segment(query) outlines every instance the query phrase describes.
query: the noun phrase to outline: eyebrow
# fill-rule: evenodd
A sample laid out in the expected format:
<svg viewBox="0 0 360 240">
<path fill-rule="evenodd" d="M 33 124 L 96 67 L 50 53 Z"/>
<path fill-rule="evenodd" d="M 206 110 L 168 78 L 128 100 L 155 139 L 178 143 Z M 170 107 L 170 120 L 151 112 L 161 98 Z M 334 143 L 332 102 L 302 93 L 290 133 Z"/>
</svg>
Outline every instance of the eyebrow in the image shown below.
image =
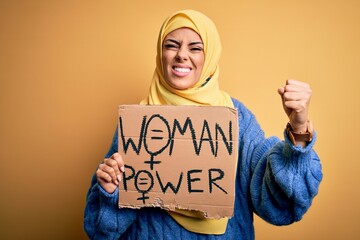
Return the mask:
<svg viewBox="0 0 360 240">
<path fill-rule="evenodd" d="M 181 45 L 180 42 L 176 41 L 178 40 L 172 39 L 167 39 L 163 42 L 169 41 L 174 43 L 178 45 Z M 203 46 L 203 43 L 201 42 L 192 42 L 188 45 L 192 46 L 193 45 L 202 44 Z"/>
<path fill-rule="evenodd" d="M 163 42 L 169 41 L 174 43 L 178 45 L 179 45 L 181 44 L 177 41 L 173 39 L 167 39 Z"/>
<path fill-rule="evenodd" d="M 203 43 L 201 42 L 192 42 L 188 45 L 193 45 L 202 44 L 203 46 Z"/>
</svg>

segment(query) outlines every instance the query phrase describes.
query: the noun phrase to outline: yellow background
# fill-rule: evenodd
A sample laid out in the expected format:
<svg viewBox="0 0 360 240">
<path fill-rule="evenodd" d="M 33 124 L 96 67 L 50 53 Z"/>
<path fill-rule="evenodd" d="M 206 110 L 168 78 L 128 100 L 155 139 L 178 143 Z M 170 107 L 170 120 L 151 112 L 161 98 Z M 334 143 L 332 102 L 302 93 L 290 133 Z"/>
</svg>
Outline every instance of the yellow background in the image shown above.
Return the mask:
<svg viewBox="0 0 360 240">
<path fill-rule="evenodd" d="M 221 88 L 242 101 L 255 113 L 267 136 L 274 135 L 281 137 L 287 120 L 276 90 L 288 78 L 295 78 L 310 83 L 313 90 L 311 109 L 311 118 L 318 133 L 318 141 L 314 147 L 322 159 L 324 177 L 319 194 L 315 199 L 311 208 L 302 221 L 286 227 L 276 227 L 255 218 L 256 239 L 360 239 L 359 176 L 360 160 L 359 156 L 360 44 L 360 0 L 286 0 L 260 1 L 246 0 L 222 1 L 218 0 L 84 1 L 37 1 L 1 0 L 0 5 L 0 121 L 0 239 L 86 239 L 82 224 L 86 193 L 93 173 L 109 147 L 117 119 L 117 105 L 122 104 L 137 103 L 146 95 L 155 64 L 155 48 L 158 31 L 164 18 L 176 10 L 190 8 L 202 11 L 216 22 L 222 40 L 223 52 L 220 64 Z"/>
</svg>

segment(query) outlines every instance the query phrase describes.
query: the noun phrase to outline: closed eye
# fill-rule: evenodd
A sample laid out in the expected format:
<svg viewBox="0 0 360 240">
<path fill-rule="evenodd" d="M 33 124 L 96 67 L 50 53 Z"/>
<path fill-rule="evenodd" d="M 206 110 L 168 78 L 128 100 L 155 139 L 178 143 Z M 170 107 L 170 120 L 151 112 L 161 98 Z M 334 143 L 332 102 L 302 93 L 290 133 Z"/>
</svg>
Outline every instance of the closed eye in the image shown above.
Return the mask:
<svg viewBox="0 0 360 240">
<path fill-rule="evenodd" d="M 164 45 L 165 48 L 170 49 L 178 48 L 180 47 L 180 43 L 177 41 L 173 39 L 166 39 Z"/>
<path fill-rule="evenodd" d="M 192 42 L 189 44 L 190 50 L 195 51 L 203 51 L 203 43 L 201 42 Z"/>
<path fill-rule="evenodd" d="M 202 51 L 204 50 L 200 47 L 194 47 L 196 48 L 192 48 L 189 50 L 194 51 Z"/>
<path fill-rule="evenodd" d="M 166 44 L 164 45 L 166 49 L 174 49 L 178 48 L 178 45 L 172 44 Z"/>
</svg>

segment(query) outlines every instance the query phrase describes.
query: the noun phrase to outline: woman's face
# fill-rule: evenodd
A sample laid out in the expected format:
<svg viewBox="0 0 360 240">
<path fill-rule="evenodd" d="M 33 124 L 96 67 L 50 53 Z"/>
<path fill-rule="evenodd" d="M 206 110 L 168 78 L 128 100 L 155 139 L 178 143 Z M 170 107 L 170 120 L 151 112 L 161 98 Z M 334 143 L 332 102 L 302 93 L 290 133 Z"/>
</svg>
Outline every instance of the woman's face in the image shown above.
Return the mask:
<svg viewBox="0 0 360 240">
<path fill-rule="evenodd" d="M 203 43 L 199 35 L 194 31 L 188 28 L 180 28 L 169 33 L 164 39 L 162 49 L 162 60 L 164 75 L 165 79 L 169 85 L 178 90 L 183 90 L 191 88 L 199 81 L 205 60 L 204 49 Z"/>
</svg>

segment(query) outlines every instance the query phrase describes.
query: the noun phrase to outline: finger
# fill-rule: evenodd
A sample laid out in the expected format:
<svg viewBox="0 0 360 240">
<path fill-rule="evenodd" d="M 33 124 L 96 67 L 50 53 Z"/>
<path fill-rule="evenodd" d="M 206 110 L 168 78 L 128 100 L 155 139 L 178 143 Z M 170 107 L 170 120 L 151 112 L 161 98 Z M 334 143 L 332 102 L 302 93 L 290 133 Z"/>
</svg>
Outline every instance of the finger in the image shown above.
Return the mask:
<svg viewBox="0 0 360 240">
<path fill-rule="evenodd" d="M 115 153 L 110 157 L 115 160 L 116 160 L 121 171 L 124 172 L 125 168 L 124 170 L 124 163 L 122 158 L 120 154 L 116 152 L 117 153 Z"/>
<path fill-rule="evenodd" d="M 283 87 L 279 87 L 278 89 L 278 93 L 282 96 L 284 94 L 285 90 L 285 88 Z"/>
<path fill-rule="evenodd" d="M 304 86 L 305 85 L 309 85 L 305 82 L 304 82 L 294 79 L 287 79 L 286 82 L 286 84 L 302 85 Z"/>
<path fill-rule="evenodd" d="M 300 101 L 304 100 L 306 101 L 307 97 L 308 99 L 307 95 L 301 92 L 285 92 L 283 95 L 284 102 L 285 101 Z"/>
<path fill-rule="evenodd" d="M 298 85 L 286 85 L 284 88 L 284 92 L 301 92 L 306 91 L 306 88 L 303 87 Z"/>
<path fill-rule="evenodd" d="M 108 161 L 115 170 L 118 181 L 121 181 L 122 179 L 122 172 L 126 171 L 125 170 L 123 160 L 120 154 L 119 153 L 115 153 L 109 158 L 113 161 L 108 160 Z"/>
<path fill-rule="evenodd" d="M 310 88 L 297 86 L 293 85 L 292 86 L 288 85 L 285 88 L 285 92 L 283 95 L 283 99 L 284 97 L 285 101 L 289 101 L 289 100 L 293 101 L 297 100 L 298 101 L 304 101 L 309 102 L 312 94 L 312 92 Z"/>
<path fill-rule="evenodd" d="M 110 159 L 104 159 L 104 164 L 105 164 L 110 167 L 113 168 L 116 173 L 116 174 L 120 174 L 120 167 L 118 161 L 114 160 L 116 159 L 108 158 Z"/>
<path fill-rule="evenodd" d="M 304 97 L 309 98 L 312 94 L 312 92 L 310 88 L 305 88 L 290 86 L 286 86 L 285 91 L 284 95 L 285 94 L 286 96 L 286 93 L 295 93 L 302 94 Z"/>
<path fill-rule="evenodd" d="M 117 175 L 116 170 L 113 166 L 109 165 L 109 163 L 105 163 L 105 162 L 109 162 L 109 159 L 105 159 L 104 163 L 99 165 L 99 169 L 108 174 L 110 177 L 113 183 L 114 182 L 117 186 L 118 184 L 118 179 Z M 116 167 L 117 169 L 117 165 L 115 161 Z M 110 160 L 113 161 L 114 163 L 114 160 Z"/>
<path fill-rule="evenodd" d="M 104 181 L 109 183 L 112 182 L 112 178 L 105 172 L 99 167 L 96 172 L 96 176 L 99 182 L 100 180 L 100 179 Z"/>
<path fill-rule="evenodd" d="M 116 173 L 118 181 L 121 182 L 122 180 L 122 173 L 125 171 L 124 164 L 123 160 L 120 154 L 116 152 L 117 153 L 115 153 L 111 156 L 112 160 L 113 158 L 117 163 L 118 168 L 116 169 Z"/>
<path fill-rule="evenodd" d="M 287 91 L 289 87 L 289 90 L 294 88 L 297 89 L 310 89 L 310 85 L 307 83 L 296 80 L 291 80 L 291 79 L 286 81 L 286 83 L 285 87 Z"/>
<path fill-rule="evenodd" d="M 305 105 L 304 101 L 285 101 L 284 103 L 286 107 L 295 111 L 299 113 L 300 112 L 304 111 L 306 108 L 306 103 Z"/>
</svg>

